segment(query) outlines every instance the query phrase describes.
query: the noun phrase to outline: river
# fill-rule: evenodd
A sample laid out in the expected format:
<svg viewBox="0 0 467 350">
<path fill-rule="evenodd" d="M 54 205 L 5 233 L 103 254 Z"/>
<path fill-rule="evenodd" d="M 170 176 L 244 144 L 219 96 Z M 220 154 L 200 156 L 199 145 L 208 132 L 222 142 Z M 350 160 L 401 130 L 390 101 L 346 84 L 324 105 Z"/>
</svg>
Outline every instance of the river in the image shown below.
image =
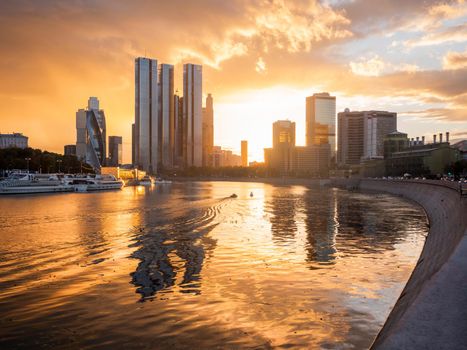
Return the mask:
<svg viewBox="0 0 467 350">
<path fill-rule="evenodd" d="M 385 194 L 354 192 L 336 189 L 240 182 L 186 182 L 152 187 L 128 187 L 116 192 L 82 193 L 0 197 L 0 348 L 93 349 L 115 348 L 124 349 L 258 349 L 281 348 L 361 349 L 369 346 L 381 327 L 415 266 L 428 230 L 426 216 L 420 207 L 401 198 Z M 234 192 L 238 198 L 228 198 Z"/>
</svg>

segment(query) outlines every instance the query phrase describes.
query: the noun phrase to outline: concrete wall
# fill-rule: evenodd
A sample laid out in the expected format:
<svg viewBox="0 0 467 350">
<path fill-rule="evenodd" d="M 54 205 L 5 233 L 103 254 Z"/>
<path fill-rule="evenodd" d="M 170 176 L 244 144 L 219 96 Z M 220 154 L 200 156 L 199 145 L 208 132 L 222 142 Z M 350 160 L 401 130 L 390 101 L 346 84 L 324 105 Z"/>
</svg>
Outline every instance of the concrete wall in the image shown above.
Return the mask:
<svg viewBox="0 0 467 350">
<path fill-rule="evenodd" d="M 359 185 L 361 189 L 387 192 L 405 197 L 419 203 L 425 210 L 429 219 L 430 229 L 420 258 L 411 276 L 382 329 L 372 345 L 372 349 L 467 349 L 467 197 L 461 198 L 456 184 L 439 181 L 381 180 L 361 179 Z"/>
</svg>

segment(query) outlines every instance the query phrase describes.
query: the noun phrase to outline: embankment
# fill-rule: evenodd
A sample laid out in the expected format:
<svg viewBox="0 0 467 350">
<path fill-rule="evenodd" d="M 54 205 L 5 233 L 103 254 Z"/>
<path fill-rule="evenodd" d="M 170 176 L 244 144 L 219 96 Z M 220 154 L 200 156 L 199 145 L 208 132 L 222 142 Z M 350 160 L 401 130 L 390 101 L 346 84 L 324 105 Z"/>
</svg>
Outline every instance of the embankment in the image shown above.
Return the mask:
<svg viewBox="0 0 467 350">
<path fill-rule="evenodd" d="M 386 192 L 408 198 L 420 204 L 425 210 L 429 220 L 430 228 L 422 253 L 411 276 L 379 334 L 372 345 L 372 349 L 467 349 L 467 197 L 461 197 L 456 184 L 439 181 L 383 180 L 361 179 L 358 183 L 359 189 Z M 350 186 L 355 186 L 354 179 Z"/>
</svg>

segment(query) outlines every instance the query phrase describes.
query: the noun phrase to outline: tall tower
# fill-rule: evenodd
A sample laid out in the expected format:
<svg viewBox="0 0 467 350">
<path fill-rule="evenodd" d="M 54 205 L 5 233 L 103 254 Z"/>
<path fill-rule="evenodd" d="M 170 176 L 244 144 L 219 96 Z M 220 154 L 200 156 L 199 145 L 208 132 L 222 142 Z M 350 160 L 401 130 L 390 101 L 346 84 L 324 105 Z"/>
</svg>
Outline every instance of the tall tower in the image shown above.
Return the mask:
<svg viewBox="0 0 467 350">
<path fill-rule="evenodd" d="M 246 140 L 242 140 L 241 143 L 241 158 L 243 168 L 248 166 L 248 141 Z"/>
<path fill-rule="evenodd" d="M 184 130 L 186 132 L 184 136 L 183 158 L 186 166 L 194 166 L 198 167 L 202 166 L 202 66 L 193 64 L 184 64 L 183 79 L 183 108 Z"/>
<path fill-rule="evenodd" d="M 328 93 L 316 93 L 306 98 L 306 145 L 309 146 L 313 145 L 330 144 L 331 148 L 331 157 L 335 157 L 336 149 L 336 97 L 332 96 Z"/>
<path fill-rule="evenodd" d="M 123 163 L 122 162 L 122 137 L 120 136 L 109 136 L 108 140 L 109 148 L 109 166 L 114 166 L 114 167 L 118 166 Z"/>
<path fill-rule="evenodd" d="M 184 134 L 183 111 L 183 97 L 178 96 L 178 90 L 174 97 L 174 113 L 175 117 L 174 134 L 174 164 L 178 167 L 183 167 L 184 164 L 183 159 L 183 147 L 184 143 L 183 140 Z"/>
<path fill-rule="evenodd" d="M 95 171 L 99 172 L 102 165 L 103 167 L 106 157 L 106 125 L 104 111 L 99 108 L 99 102 L 97 98 L 91 97 L 88 101 L 88 109 L 79 109 L 76 113 L 76 128 L 77 132 L 76 147 L 76 153 L 77 157 L 83 160 L 94 168 Z"/>
<path fill-rule="evenodd" d="M 135 166 L 150 173 L 154 173 L 157 171 L 158 157 L 158 82 L 157 59 L 141 58 L 135 58 L 135 130 L 134 134 L 135 138 Z"/>
<path fill-rule="evenodd" d="M 203 133 L 203 166 L 212 166 L 211 158 L 214 144 L 213 138 L 214 139 L 213 114 L 213 99 L 211 94 L 208 94 L 206 101 L 206 106 L 203 110 L 203 129 L 202 127 Z"/>
<path fill-rule="evenodd" d="M 167 64 L 161 64 L 159 67 L 159 118 L 158 122 L 159 126 L 158 142 L 159 154 L 159 165 L 160 163 L 164 169 L 171 169 L 173 166 L 175 139 L 175 119 L 174 96 L 174 66 Z"/>
</svg>

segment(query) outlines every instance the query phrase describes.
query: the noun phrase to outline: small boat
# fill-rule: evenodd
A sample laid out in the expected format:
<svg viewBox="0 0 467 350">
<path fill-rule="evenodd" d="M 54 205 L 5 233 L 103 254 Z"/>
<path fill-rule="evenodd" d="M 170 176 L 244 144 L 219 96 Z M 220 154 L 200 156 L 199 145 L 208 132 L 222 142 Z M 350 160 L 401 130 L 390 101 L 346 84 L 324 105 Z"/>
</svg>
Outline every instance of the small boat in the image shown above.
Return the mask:
<svg viewBox="0 0 467 350">
<path fill-rule="evenodd" d="M 73 188 L 66 184 L 62 179 L 60 174 L 35 174 L 20 172 L 11 173 L 5 180 L 0 181 L 0 194 L 28 194 L 47 193 L 68 192 L 72 192 Z"/>
<path fill-rule="evenodd" d="M 73 187 L 75 192 L 87 192 L 109 190 L 121 190 L 124 186 L 123 180 L 117 178 L 113 175 L 107 174 L 102 175 L 89 175 L 85 176 L 71 177 L 67 178 L 68 184 Z"/>
<path fill-rule="evenodd" d="M 253 197 L 253 192 L 250 192 L 250 197 Z"/>
<path fill-rule="evenodd" d="M 155 184 L 171 184 L 172 182 L 173 181 L 167 180 L 165 180 L 160 178 L 156 178 L 155 180 Z"/>
<path fill-rule="evenodd" d="M 139 181 L 139 185 L 146 186 L 150 186 L 154 184 L 155 180 L 148 175 L 146 175 L 140 180 Z"/>
<path fill-rule="evenodd" d="M 238 197 L 237 194 L 233 193 L 230 197 L 231 198 L 237 198 Z"/>
</svg>

